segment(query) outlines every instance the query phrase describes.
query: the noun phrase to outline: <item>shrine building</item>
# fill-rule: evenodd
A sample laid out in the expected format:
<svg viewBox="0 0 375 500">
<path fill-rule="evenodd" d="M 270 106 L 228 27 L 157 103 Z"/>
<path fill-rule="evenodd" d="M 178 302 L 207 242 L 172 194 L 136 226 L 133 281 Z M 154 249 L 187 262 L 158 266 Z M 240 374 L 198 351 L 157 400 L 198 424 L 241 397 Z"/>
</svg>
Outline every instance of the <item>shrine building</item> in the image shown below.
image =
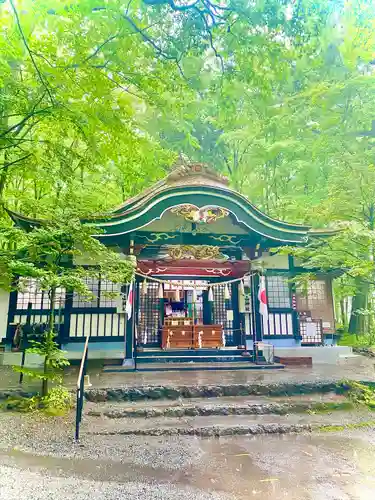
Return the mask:
<svg viewBox="0 0 375 500">
<path fill-rule="evenodd" d="M 304 292 L 295 287 L 293 277 L 306 271 L 292 256 L 276 252 L 279 247 L 306 245 L 311 239 L 328 237 L 330 232 L 314 230 L 307 226 L 288 223 L 271 218 L 256 208 L 247 198 L 230 188 L 226 179 L 202 164 L 187 164 L 176 167 L 167 177 L 136 196 L 126 201 L 109 215 L 95 218 L 89 222 L 98 227 L 97 238 L 106 245 L 136 260 L 136 272 L 131 303 L 126 304 L 130 285 L 120 286 L 101 279 L 89 279 L 87 283 L 95 298 L 89 302 L 75 293 L 59 292 L 56 307 L 58 342 L 74 357 L 78 358 L 86 337 L 90 335 L 90 355 L 100 358 L 125 358 L 124 366 L 134 366 L 134 357 L 142 367 L 155 360 L 210 362 L 244 359 L 244 354 L 252 356 L 256 345 L 290 348 L 331 344 L 335 333 L 331 275 L 317 273 Z M 25 322 L 28 304 L 32 304 L 32 323 L 44 323 L 48 315 L 48 298 L 35 280 L 29 279 L 25 289 L 1 296 L 2 325 L 7 342 L 11 342 L 16 326 Z M 32 223 L 32 219 L 11 212 L 13 220 L 22 227 Z M 262 287 L 267 309 L 262 311 L 259 291 Z M 121 301 L 107 292 L 120 292 Z"/>
</svg>

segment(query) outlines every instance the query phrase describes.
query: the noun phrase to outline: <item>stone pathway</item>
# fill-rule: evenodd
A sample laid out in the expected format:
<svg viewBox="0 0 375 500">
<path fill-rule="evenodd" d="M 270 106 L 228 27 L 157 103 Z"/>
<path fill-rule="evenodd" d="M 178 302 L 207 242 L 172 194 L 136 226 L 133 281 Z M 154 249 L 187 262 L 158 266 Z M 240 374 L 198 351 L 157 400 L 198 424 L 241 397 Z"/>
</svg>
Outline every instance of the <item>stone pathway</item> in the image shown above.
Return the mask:
<svg viewBox="0 0 375 500">
<path fill-rule="evenodd" d="M 375 381 L 375 360 L 362 356 L 356 357 L 342 358 L 337 365 L 317 364 L 312 367 L 287 367 L 282 370 L 268 370 L 256 371 L 250 370 L 228 371 L 160 372 L 152 372 L 106 373 L 102 371 L 102 367 L 96 363 L 92 363 L 89 367 L 88 373 L 93 388 L 110 388 L 148 386 L 177 386 L 188 385 L 192 386 L 225 384 L 268 384 L 327 381 L 336 381 L 344 379 Z M 19 389 L 19 375 L 13 372 L 12 367 L 0 366 L 0 391 L 11 389 Z M 76 385 L 78 370 L 78 366 L 71 366 L 65 371 L 64 384 L 68 387 L 74 389 Z M 40 389 L 40 384 L 25 377 L 25 381 L 22 388 L 27 391 Z"/>
</svg>

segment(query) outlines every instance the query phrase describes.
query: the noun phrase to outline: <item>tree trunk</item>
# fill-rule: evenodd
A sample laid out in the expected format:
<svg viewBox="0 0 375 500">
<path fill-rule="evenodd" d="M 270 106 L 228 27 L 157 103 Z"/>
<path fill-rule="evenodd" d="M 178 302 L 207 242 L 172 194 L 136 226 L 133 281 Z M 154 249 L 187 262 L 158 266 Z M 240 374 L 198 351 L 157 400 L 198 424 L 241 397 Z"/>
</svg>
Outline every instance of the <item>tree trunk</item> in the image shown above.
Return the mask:
<svg viewBox="0 0 375 500">
<path fill-rule="evenodd" d="M 362 314 L 357 314 L 356 311 L 363 309 L 367 309 L 368 301 L 369 285 L 358 278 L 356 281 L 357 285 L 357 289 L 356 293 L 353 298 L 352 302 L 352 306 L 351 315 L 349 323 L 348 332 L 357 335 L 366 332 L 366 316 Z"/>
<path fill-rule="evenodd" d="M 48 395 L 48 379 L 46 378 L 44 378 L 42 382 L 42 397 L 44 397 Z M 46 355 L 44 362 L 44 367 L 43 371 L 44 375 L 46 375 L 48 370 L 48 364 L 47 366 L 48 358 Z"/>
<path fill-rule="evenodd" d="M 0 200 L 2 200 L 8 177 L 9 164 L 8 163 L 8 153 L 7 150 L 4 154 L 4 161 L 1 169 L 0 178 Z"/>
<path fill-rule="evenodd" d="M 50 298 L 50 302 L 49 321 L 48 323 L 49 327 L 49 331 L 53 332 L 54 328 L 54 310 L 56 294 L 56 288 L 54 287 L 52 288 L 51 289 L 49 294 Z"/>
<path fill-rule="evenodd" d="M 50 310 L 49 309 L 48 329 L 45 335 L 50 336 L 54 333 L 54 309 L 56 293 L 56 287 L 52 287 L 49 293 L 50 302 L 49 306 Z M 42 397 L 47 396 L 48 392 L 48 378 L 44 378 L 42 385 Z M 44 368 L 43 372 L 46 376 L 48 372 L 48 365 L 49 357 L 47 353 L 45 357 L 44 364 Z"/>
<path fill-rule="evenodd" d="M 345 300 L 346 299 L 342 298 L 340 300 L 340 308 L 341 320 L 343 327 L 344 331 L 348 330 L 347 329 L 347 320 L 345 306 Z"/>
</svg>

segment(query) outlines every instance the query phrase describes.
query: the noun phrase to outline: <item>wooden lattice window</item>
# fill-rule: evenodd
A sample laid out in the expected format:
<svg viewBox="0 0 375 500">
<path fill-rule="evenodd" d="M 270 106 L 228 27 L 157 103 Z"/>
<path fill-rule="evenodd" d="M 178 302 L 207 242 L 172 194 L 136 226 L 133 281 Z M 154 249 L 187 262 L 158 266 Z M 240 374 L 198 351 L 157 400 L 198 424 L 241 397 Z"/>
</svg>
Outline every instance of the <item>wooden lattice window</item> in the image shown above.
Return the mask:
<svg viewBox="0 0 375 500">
<path fill-rule="evenodd" d="M 73 295 L 73 308 L 116 308 L 118 300 L 119 285 L 107 280 L 88 277 L 85 279 L 85 283 L 93 295 L 92 300 L 88 300 L 79 294 L 75 293 Z"/>
<path fill-rule="evenodd" d="M 17 310 L 26 310 L 30 302 L 32 305 L 32 309 L 41 310 L 49 310 L 50 306 L 50 299 L 47 291 L 41 290 L 38 280 L 33 278 L 20 278 L 19 285 L 19 290 L 17 293 Z M 63 308 L 65 303 L 65 290 L 58 288 L 55 295 L 55 308 Z"/>
<path fill-rule="evenodd" d="M 298 310 L 315 310 L 325 306 L 327 302 L 327 298 L 326 283 L 324 280 L 310 280 L 307 285 L 307 289 L 298 288 Z"/>
<path fill-rule="evenodd" d="M 289 285 L 287 278 L 282 276 L 267 276 L 267 294 L 268 304 L 269 308 L 280 308 L 278 309 L 287 308 L 291 308 L 291 301 Z"/>
<path fill-rule="evenodd" d="M 233 310 L 231 297 L 228 301 L 225 298 L 225 284 L 219 285 L 212 288 L 214 297 L 213 308 L 213 323 L 218 325 L 222 325 L 226 340 L 226 345 L 234 345 L 233 319 L 228 319 L 228 311 Z"/>
<path fill-rule="evenodd" d="M 140 344 L 149 345 L 159 345 L 160 343 L 159 325 L 160 313 L 159 284 L 155 282 L 149 282 L 147 285 L 147 293 L 145 294 L 140 293 L 139 300 L 138 323 L 137 327 L 138 341 Z"/>
<path fill-rule="evenodd" d="M 300 318 L 300 326 L 301 342 L 302 344 L 321 345 L 323 342 L 323 337 L 322 320 L 313 320 L 309 318 Z"/>
</svg>

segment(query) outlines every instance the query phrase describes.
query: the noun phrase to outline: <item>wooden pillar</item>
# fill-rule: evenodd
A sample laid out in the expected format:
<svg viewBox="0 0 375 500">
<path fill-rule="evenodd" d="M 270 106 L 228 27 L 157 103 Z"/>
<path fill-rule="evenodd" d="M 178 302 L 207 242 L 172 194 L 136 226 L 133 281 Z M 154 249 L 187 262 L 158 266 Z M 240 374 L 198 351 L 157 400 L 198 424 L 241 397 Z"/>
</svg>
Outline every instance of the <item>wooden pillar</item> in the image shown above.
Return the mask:
<svg viewBox="0 0 375 500">
<path fill-rule="evenodd" d="M 262 341 L 263 335 L 263 331 L 262 318 L 259 309 L 260 303 L 258 297 L 259 283 L 260 279 L 258 274 L 253 275 L 253 288 L 252 292 L 254 308 L 254 316 L 255 320 L 254 323 L 255 329 L 255 333 L 254 337 L 255 341 Z"/>
<path fill-rule="evenodd" d="M 163 298 L 159 298 L 159 343 L 161 347 L 161 334 L 164 323 L 164 296 Z"/>
<path fill-rule="evenodd" d="M 204 290 L 203 293 L 203 324 L 208 325 L 212 324 L 212 307 L 211 302 L 208 301 L 208 290 Z"/>
<path fill-rule="evenodd" d="M 136 281 L 133 285 L 134 289 L 133 290 L 134 295 L 133 296 L 132 314 L 130 319 L 128 318 L 126 319 L 125 332 L 125 357 L 123 365 L 125 366 L 129 366 L 133 365 L 134 349 L 134 328 L 135 324 L 134 320 L 135 312 L 135 301 L 137 284 Z M 128 297 L 130 285 L 125 285 L 124 290 L 125 296 Z"/>
<path fill-rule="evenodd" d="M 239 303 L 238 283 L 231 283 L 231 298 L 233 313 L 233 330 L 234 328 L 233 337 L 234 345 L 239 346 L 241 343 L 240 320 Z"/>
<path fill-rule="evenodd" d="M 294 282 L 289 284 L 290 293 L 290 297 L 292 309 L 292 321 L 293 335 L 296 340 L 301 340 L 300 326 L 296 303 L 296 286 Z M 288 255 L 288 259 L 289 271 L 290 272 L 289 277 L 295 277 L 294 268 L 294 260 L 293 256 Z"/>
<path fill-rule="evenodd" d="M 10 291 L 8 310 L 8 318 L 6 336 L 6 342 L 11 345 L 13 341 L 13 339 L 15 328 L 12 324 L 14 321 L 17 308 L 17 296 L 18 292 L 16 291 L 12 291 L 11 293 Z"/>
</svg>

